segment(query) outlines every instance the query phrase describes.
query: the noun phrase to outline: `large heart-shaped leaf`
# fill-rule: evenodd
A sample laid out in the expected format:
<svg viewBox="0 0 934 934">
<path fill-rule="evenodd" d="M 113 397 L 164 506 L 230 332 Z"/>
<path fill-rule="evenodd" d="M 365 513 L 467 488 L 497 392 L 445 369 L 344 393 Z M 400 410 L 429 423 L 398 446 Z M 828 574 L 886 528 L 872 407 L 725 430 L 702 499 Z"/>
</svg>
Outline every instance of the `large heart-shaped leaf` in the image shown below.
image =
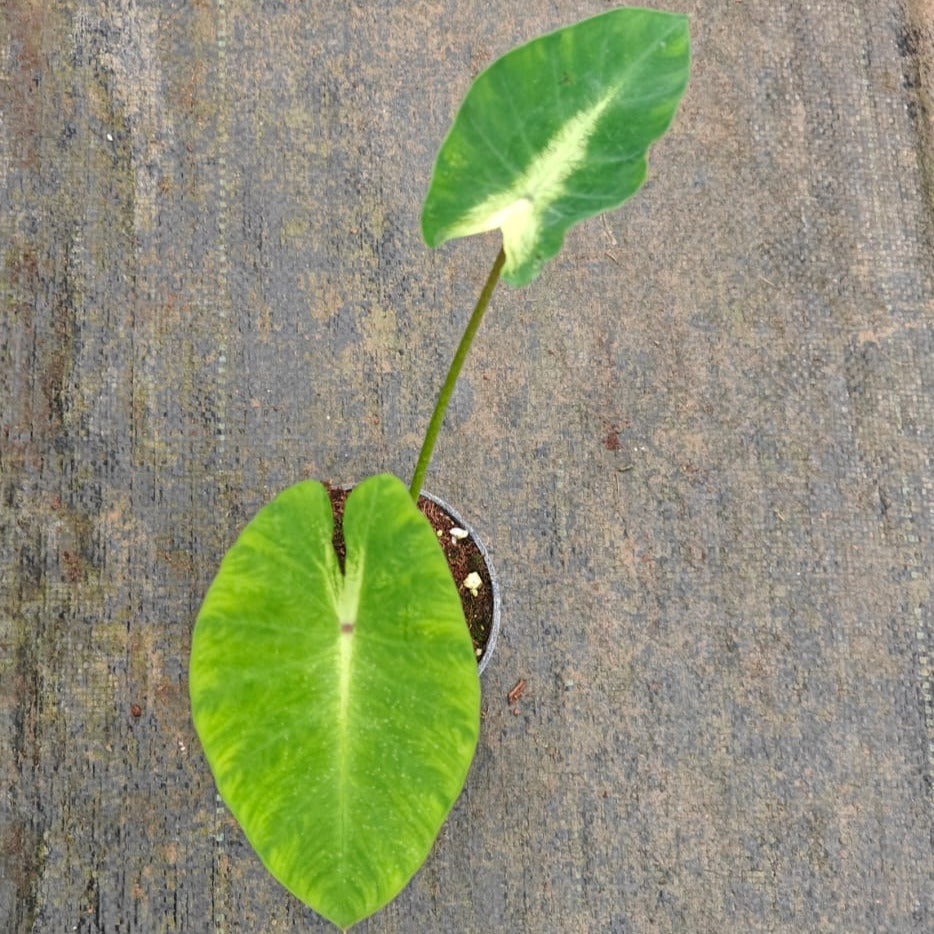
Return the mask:
<svg viewBox="0 0 934 934">
<path fill-rule="evenodd" d="M 286 490 L 258 513 L 226 555 L 204 601 L 194 631 L 190 675 L 193 718 L 219 790 L 269 871 L 297 896 L 343 929 L 360 920 L 394 897 L 423 862 L 466 777 L 478 736 L 480 692 L 476 664 L 458 593 L 435 534 L 399 479 L 383 474 L 361 483 L 347 499 L 343 519 L 346 560 L 343 574 L 332 542 L 333 518 L 328 493 L 320 483 L 302 482 Z"/>
<path fill-rule="evenodd" d="M 560 250 L 566 231 L 576 222 L 618 205 L 637 191 L 645 179 L 648 146 L 667 130 L 688 80 L 690 50 L 687 16 L 625 7 L 613 10 L 541 37 L 508 53 L 475 78 L 439 153 L 422 213 L 422 234 L 431 248 L 455 238 L 501 227 L 506 260 L 502 278 L 514 285 L 523 285 L 537 277 L 544 263 Z"/>
</svg>

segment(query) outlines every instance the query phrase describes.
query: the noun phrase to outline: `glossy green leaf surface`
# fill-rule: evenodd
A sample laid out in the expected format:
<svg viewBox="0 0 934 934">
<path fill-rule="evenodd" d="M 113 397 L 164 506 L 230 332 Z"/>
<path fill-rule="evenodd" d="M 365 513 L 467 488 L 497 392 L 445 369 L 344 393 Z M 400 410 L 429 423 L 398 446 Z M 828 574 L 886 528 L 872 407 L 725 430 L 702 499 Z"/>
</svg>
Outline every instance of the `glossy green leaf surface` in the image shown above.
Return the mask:
<svg viewBox="0 0 934 934">
<path fill-rule="evenodd" d="M 344 929 L 392 899 L 421 865 L 464 782 L 478 737 L 480 693 L 476 662 L 457 590 L 434 532 L 396 476 L 382 475 L 365 480 L 348 496 L 343 519 L 346 559 L 343 574 L 332 543 L 333 519 L 329 497 L 323 485 L 307 481 L 288 488 L 254 517 L 225 557 L 197 618 L 191 655 L 190 688 L 194 721 L 220 792 L 269 871 L 305 903 Z"/>
<path fill-rule="evenodd" d="M 616 206 L 636 192 L 646 179 L 648 147 L 668 129 L 688 80 L 690 53 L 688 21 L 684 15 L 621 7 L 541 37 L 504 55 L 475 79 L 440 150 L 423 209 L 422 232 L 431 248 L 451 239 L 501 227 L 506 260 L 502 278 L 514 285 L 525 285 L 539 274 L 544 263 L 560 250 L 566 231 L 579 221 Z"/>
</svg>

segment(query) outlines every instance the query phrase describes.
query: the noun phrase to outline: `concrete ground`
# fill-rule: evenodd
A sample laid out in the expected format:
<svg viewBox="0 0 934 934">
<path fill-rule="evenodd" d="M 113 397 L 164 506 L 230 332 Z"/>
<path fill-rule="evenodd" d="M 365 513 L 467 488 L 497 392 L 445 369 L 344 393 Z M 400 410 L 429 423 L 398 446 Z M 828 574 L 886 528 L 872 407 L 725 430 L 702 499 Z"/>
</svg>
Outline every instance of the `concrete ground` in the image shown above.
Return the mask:
<svg viewBox="0 0 934 934">
<path fill-rule="evenodd" d="M 459 387 L 427 483 L 478 527 L 496 561 L 504 594 L 502 637 L 486 674 L 481 744 L 465 790 L 424 868 L 396 901 L 358 928 L 368 934 L 916 932 L 934 931 L 934 600 L 934 262 L 931 213 L 934 14 L 927 0 L 685 1 L 694 36 L 693 80 L 670 134 L 653 149 L 649 185 L 625 207 L 575 229 L 561 255 L 530 288 L 498 290 Z M 418 236 L 420 206 L 436 149 L 472 76 L 515 43 L 608 7 L 597 0 L 369 0 L 9 0 L 0 12 L 0 929 L 18 934 L 329 931 L 267 875 L 217 797 L 189 718 L 186 669 L 193 619 L 220 557 L 258 506 L 299 477 L 352 481 L 385 469 L 407 478 L 450 354 L 499 243 L 495 233 L 428 252 Z M 520 677 L 529 683 L 516 715 L 505 696 Z"/>
</svg>

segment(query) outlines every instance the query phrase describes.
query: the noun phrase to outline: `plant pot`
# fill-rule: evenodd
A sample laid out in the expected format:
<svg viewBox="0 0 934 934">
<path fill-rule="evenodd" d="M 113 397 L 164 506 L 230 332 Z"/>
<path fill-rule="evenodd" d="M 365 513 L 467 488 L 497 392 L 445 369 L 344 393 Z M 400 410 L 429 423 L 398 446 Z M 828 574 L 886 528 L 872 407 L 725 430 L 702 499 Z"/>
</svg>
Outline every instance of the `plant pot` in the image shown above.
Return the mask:
<svg viewBox="0 0 934 934">
<path fill-rule="evenodd" d="M 436 505 L 448 518 L 452 524 L 439 528 L 432 515 L 425 513 L 435 529 L 443 534 L 439 536 L 460 593 L 476 650 L 480 647 L 481 653 L 478 657 L 478 672 L 483 673 L 495 648 L 500 628 L 500 597 L 498 581 L 487 549 L 475 531 L 452 506 L 439 497 L 422 489 L 418 508 L 426 512 L 421 500 L 427 500 Z M 452 561 L 451 551 L 456 548 L 467 548 L 468 544 L 475 548 L 480 562 L 476 569 L 483 581 L 476 597 L 466 591 L 463 582 L 464 575 L 455 570 L 459 565 Z M 488 602 L 483 623 L 484 631 L 476 634 L 471 624 L 469 611 L 471 602 L 481 598 L 484 588 L 488 588 Z M 453 545 L 450 533 L 450 528 L 458 528 L 467 532 L 467 537 L 459 540 L 459 545 Z M 478 635 L 486 640 L 478 639 Z"/>
<path fill-rule="evenodd" d="M 500 597 L 498 581 L 488 551 L 474 530 L 453 507 L 439 497 L 423 490 L 420 495 L 418 506 L 436 531 L 459 592 L 478 662 L 478 673 L 483 673 L 495 648 L 500 628 Z M 335 546 L 342 558 L 342 539 L 338 531 L 344 503 L 354 485 L 329 486 L 336 522 Z M 471 590 L 469 577 L 472 572 L 480 576 L 480 584 L 475 593 Z M 465 537 L 451 536 L 451 529 L 459 529 L 467 533 Z"/>
</svg>

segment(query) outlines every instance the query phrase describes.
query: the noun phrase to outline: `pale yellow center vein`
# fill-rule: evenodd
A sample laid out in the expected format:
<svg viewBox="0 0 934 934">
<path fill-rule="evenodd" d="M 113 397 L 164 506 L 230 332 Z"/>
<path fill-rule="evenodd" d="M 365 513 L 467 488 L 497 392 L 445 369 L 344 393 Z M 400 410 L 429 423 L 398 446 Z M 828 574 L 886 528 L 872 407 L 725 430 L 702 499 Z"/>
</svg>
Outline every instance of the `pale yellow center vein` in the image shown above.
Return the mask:
<svg viewBox="0 0 934 934">
<path fill-rule="evenodd" d="M 513 263 L 520 261 L 532 247 L 544 210 L 565 192 L 567 180 L 586 158 L 588 142 L 607 107 L 620 90 L 620 86 L 614 86 L 592 105 L 573 116 L 549 141 L 508 189 L 490 196 L 467 212 L 461 220 L 445 233 L 450 238 L 465 236 L 502 227 L 507 252 Z"/>
</svg>

